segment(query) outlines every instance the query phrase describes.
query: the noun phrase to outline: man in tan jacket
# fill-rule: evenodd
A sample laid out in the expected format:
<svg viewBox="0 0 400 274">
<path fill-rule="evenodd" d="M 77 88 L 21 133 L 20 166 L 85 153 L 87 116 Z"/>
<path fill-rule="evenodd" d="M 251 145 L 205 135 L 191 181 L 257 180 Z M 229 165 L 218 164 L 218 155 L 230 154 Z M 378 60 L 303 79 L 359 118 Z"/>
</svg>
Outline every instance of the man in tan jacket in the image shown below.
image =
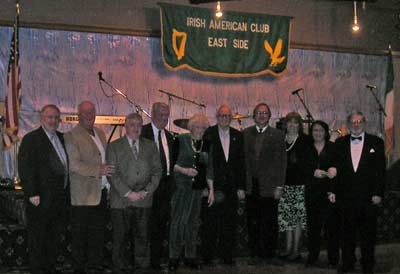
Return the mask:
<svg viewBox="0 0 400 274">
<path fill-rule="evenodd" d="M 79 124 L 65 135 L 66 144 L 69 157 L 71 198 L 72 252 L 72 265 L 75 273 L 78 274 L 95 272 L 101 270 L 103 263 L 104 235 L 106 223 L 105 222 L 107 210 L 107 198 L 109 187 L 110 187 L 106 176 L 112 174 L 114 166 L 105 164 L 105 159 L 106 139 L 103 131 L 94 127 L 94 123 L 96 116 L 95 105 L 89 101 L 83 101 L 78 107 Z"/>
<path fill-rule="evenodd" d="M 117 274 L 128 273 L 132 273 L 131 269 L 132 263 L 126 259 L 135 257 L 134 265 L 135 269 L 134 273 L 143 273 L 143 271 L 147 271 L 150 265 L 149 250 L 149 220 L 153 198 L 153 193 L 157 189 L 162 173 L 162 169 L 159 152 L 154 142 L 144 138 L 140 137 L 143 121 L 141 116 L 135 112 L 126 117 L 125 124 L 126 135 L 123 137 L 109 144 L 107 151 L 107 161 L 115 164 L 115 173 L 110 177 L 111 185 L 110 202 L 111 200 L 111 215 L 113 226 L 113 273 Z M 126 245 L 130 242 L 134 249 L 134 256 L 127 256 L 126 251 Z"/>
</svg>

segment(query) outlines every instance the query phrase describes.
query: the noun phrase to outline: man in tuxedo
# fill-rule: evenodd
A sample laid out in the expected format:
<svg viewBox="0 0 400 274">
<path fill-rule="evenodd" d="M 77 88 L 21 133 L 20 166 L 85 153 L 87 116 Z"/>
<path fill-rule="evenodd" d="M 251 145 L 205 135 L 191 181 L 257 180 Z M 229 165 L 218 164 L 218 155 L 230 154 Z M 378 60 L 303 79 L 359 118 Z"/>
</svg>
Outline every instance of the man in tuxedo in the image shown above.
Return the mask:
<svg viewBox="0 0 400 274">
<path fill-rule="evenodd" d="M 153 269 L 158 271 L 161 270 L 160 260 L 163 258 L 163 241 L 168 237 L 168 225 L 170 214 L 170 204 L 174 183 L 172 174 L 173 170 L 172 156 L 173 154 L 173 135 L 165 128 L 168 123 L 170 111 L 168 104 L 157 102 L 152 105 L 151 118 L 151 122 L 143 126 L 141 136 L 155 142 L 159 152 L 162 168 L 162 176 L 158 187 L 153 196 L 153 202 L 150 220 L 150 253 L 151 265 Z"/>
<path fill-rule="evenodd" d="M 245 152 L 247 176 L 246 182 L 248 224 L 250 251 L 253 258 L 249 263 L 257 263 L 261 258 L 272 264 L 281 264 L 276 258 L 276 253 L 278 234 L 278 201 L 282 194 L 282 187 L 285 181 L 287 157 L 283 132 L 268 125 L 271 114 L 270 109 L 266 103 L 260 103 L 254 108 L 253 117 L 256 125 L 248 127 L 244 130 Z"/>
<path fill-rule="evenodd" d="M 354 269 L 354 265 L 356 261 L 355 253 L 356 243 L 356 234 L 359 233 L 360 238 L 361 256 L 361 265 L 364 273 L 373 273 L 375 261 L 374 255 L 375 251 L 375 246 L 378 206 L 381 202 L 383 196 L 385 177 L 385 165 L 384 144 L 382 140 L 376 136 L 365 133 L 366 120 L 363 114 L 358 111 L 354 111 L 348 117 L 348 124 L 351 134 L 340 138 L 336 142 L 338 154 L 338 163 L 337 167 L 338 181 L 336 193 L 336 200 L 340 209 L 341 218 L 342 236 L 341 246 L 342 248 L 342 264 L 338 272 L 345 273 Z"/>
<path fill-rule="evenodd" d="M 68 207 L 67 186 L 68 188 L 68 159 L 64 144 L 63 134 L 57 131 L 60 121 L 60 111 L 58 107 L 54 105 L 45 105 L 40 112 L 40 118 L 41 126 L 37 129 L 25 135 L 21 143 L 18 156 L 18 169 L 24 191 L 26 208 L 28 242 L 29 252 L 30 274 L 48 274 L 57 273 L 55 266 L 56 265 L 57 247 L 60 241 L 59 236 L 66 223 L 66 215 Z"/>
<path fill-rule="evenodd" d="M 204 135 L 204 139 L 211 145 L 213 160 L 214 182 L 214 190 L 215 202 L 213 206 L 205 206 L 202 211 L 203 226 L 202 239 L 203 260 L 209 264 L 216 254 L 217 251 L 220 256 L 223 264 L 230 265 L 234 265 L 233 257 L 236 249 L 236 235 L 237 217 L 238 199 L 243 200 L 245 197 L 245 167 L 243 167 L 244 159 L 244 143 L 242 133 L 230 126 L 232 119 L 232 113 L 231 108 L 227 105 L 221 105 L 216 114 L 217 124 L 207 129 Z M 216 247 L 219 242 L 219 248 Z"/>
<path fill-rule="evenodd" d="M 153 195 L 157 188 L 162 174 L 162 169 L 158 150 L 154 142 L 144 138 L 140 137 L 143 121 L 141 116 L 135 112 L 126 117 L 125 124 L 126 135 L 109 144 L 107 151 L 107 161 L 115 163 L 115 173 L 110 177 L 111 185 L 110 201 L 111 203 L 111 215 L 113 226 L 113 265 L 115 274 L 124 273 L 132 273 L 130 268 L 131 264 L 126 258 L 135 258 L 134 264 L 135 268 L 134 273 L 141 273 L 148 270 L 150 263 L 148 243 L 149 237 L 148 227 L 153 199 Z M 127 243 L 131 243 L 131 249 L 135 250 L 133 256 L 126 257 Z"/>
<path fill-rule="evenodd" d="M 82 101 L 78 107 L 79 124 L 65 135 L 67 150 L 70 158 L 71 200 L 71 223 L 72 229 L 71 233 L 72 247 L 72 266 L 76 274 L 101 271 L 104 260 L 104 238 L 106 223 L 106 215 L 108 211 L 107 201 L 108 191 L 110 187 L 108 182 L 106 176 L 112 174 L 113 170 L 113 164 L 106 164 L 105 159 L 106 140 L 104 132 L 94 126 L 96 115 L 95 105 L 89 101 Z"/>
</svg>

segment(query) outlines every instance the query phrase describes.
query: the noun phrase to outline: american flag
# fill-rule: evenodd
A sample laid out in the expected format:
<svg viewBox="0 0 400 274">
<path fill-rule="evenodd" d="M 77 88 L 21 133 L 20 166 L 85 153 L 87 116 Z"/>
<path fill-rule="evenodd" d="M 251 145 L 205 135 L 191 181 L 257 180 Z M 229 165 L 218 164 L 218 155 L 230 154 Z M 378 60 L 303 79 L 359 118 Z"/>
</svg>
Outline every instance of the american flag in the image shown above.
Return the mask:
<svg viewBox="0 0 400 274">
<path fill-rule="evenodd" d="M 385 96 L 385 111 L 387 115 L 384 122 L 385 134 L 385 153 L 388 158 L 394 149 L 394 91 L 394 72 L 392 54 L 390 44 L 389 46 L 388 66 L 387 71 L 386 87 Z"/>
<path fill-rule="evenodd" d="M 16 6 L 16 12 L 15 19 L 13 27 L 13 35 L 11 41 L 10 52 L 10 56 L 8 66 L 6 99 L 5 100 L 5 115 L 4 119 L 5 129 L 5 134 L 3 134 L 3 141 L 5 149 L 10 148 L 18 139 L 18 129 L 19 125 L 18 116 L 18 112 L 20 104 L 20 98 L 21 82 L 20 78 L 19 55 L 19 4 L 17 1 Z"/>
</svg>

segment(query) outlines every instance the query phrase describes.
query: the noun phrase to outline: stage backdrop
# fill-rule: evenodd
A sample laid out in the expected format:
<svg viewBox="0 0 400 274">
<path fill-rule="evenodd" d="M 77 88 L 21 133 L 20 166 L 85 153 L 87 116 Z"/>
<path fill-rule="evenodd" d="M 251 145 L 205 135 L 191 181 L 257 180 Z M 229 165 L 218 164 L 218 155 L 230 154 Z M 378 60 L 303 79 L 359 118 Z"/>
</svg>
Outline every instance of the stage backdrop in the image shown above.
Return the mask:
<svg viewBox="0 0 400 274">
<path fill-rule="evenodd" d="M 305 92 L 300 92 L 315 119 L 325 120 L 333 130 L 339 128 L 351 110 L 359 109 L 365 113 L 369 122 L 369 132 L 379 133 L 379 117 L 375 100 L 366 88 L 366 84 L 376 84 L 378 97 L 382 100 L 387 66 L 387 58 L 382 56 L 365 55 L 292 49 L 290 53 L 287 73 L 278 78 L 268 75 L 251 78 L 224 78 L 205 76 L 189 71 L 171 72 L 163 65 L 159 38 L 138 37 L 64 31 L 29 29 L 22 28 L 20 34 L 20 61 L 22 85 L 22 108 L 20 114 L 21 127 L 20 136 L 38 126 L 38 111 L 43 105 L 51 103 L 58 105 L 63 113 L 75 113 L 78 103 L 83 100 L 90 100 L 95 103 L 98 113 L 104 115 L 125 115 L 135 110 L 122 96 L 107 97 L 112 94 L 110 89 L 101 90 L 97 72 L 102 71 L 103 77 L 117 88 L 127 93 L 128 97 L 144 109 L 150 111 L 151 104 L 156 101 L 168 102 L 168 97 L 157 90 L 161 89 L 173 93 L 179 96 L 205 104 L 205 109 L 177 99 L 171 101 L 171 119 L 187 118 L 196 113 L 203 113 L 209 116 L 211 124 L 215 122 L 215 109 L 222 103 L 229 103 L 235 112 L 245 115 L 250 115 L 255 105 L 263 101 L 270 105 L 272 112 L 271 125 L 275 125 L 276 121 L 290 111 L 298 111 L 304 116 L 305 112 L 297 97 L 290 92 L 303 87 Z M 0 27 L 0 100 L 5 97 L 7 67 L 11 34 L 11 28 Z M 242 120 L 242 128 L 253 124 L 253 120 L 249 118 Z M 66 131 L 72 127 L 68 124 L 61 124 L 61 130 Z M 180 133 L 180 129 L 171 124 L 171 129 Z M 107 133 L 111 131 L 111 126 L 103 126 Z M 12 172 L 11 167 L 7 166 L 5 175 Z M 238 121 L 234 121 L 233 126 L 240 127 Z M 121 133 L 117 130 L 116 137 Z"/>
</svg>

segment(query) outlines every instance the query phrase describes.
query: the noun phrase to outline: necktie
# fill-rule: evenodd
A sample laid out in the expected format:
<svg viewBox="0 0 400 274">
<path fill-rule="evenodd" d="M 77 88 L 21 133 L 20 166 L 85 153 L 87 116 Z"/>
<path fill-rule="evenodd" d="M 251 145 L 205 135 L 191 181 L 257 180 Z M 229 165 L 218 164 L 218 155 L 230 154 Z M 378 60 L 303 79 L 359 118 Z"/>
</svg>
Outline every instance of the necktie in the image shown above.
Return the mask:
<svg viewBox="0 0 400 274">
<path fill-rule="evenodd" d="M 52 136 L 51 134 L 51 141 L 65 169 L 64 184 L 64 189 L 67 187 L 68 183 L 68 165 L 66 153 L 59 139 L 56 135 L 57 134 L 53 134 Z"/>
<path fill-rule="evenodd" d="M 63 147 L 62 146 L 60 141 L 56 135 L 57 134 L 53 134 L 52 136 L 51 134 L 51 139 L 55 149 L 62 163 L 66 168 L 67 166 L 67 160 L 65 151 Z"/>
<path fill-rule="evenodd" d="M 161 135 L 162 130 L 158 130 L 158 143 L 159 147 L 160 157 L 161 162 L 164 175 L 165 174 L 167 174 L 167 162 L 164 149 L 162 140 Z"/>
<path fill-rule="evenodd" d="M 136 161 L 138 158 L 138 152 L 136 144 L 136 140 L 132 140 L 132 149 L 133 155 Z"/>
<path fill-rule="evenodd" d="M 351 137 L 351 141 L 354 141 L 359 140 L 357 141 L 362 141 L 362 136 L 356 136 L 358 137 L 352 136 Z"/>
<path fill-rule="evenodd" d="M 259 128 L 258 130 L 258 134 L 259 132 L 260 134 L 264 132 L 263 131 L 262 128 Z"/>
</svg>

